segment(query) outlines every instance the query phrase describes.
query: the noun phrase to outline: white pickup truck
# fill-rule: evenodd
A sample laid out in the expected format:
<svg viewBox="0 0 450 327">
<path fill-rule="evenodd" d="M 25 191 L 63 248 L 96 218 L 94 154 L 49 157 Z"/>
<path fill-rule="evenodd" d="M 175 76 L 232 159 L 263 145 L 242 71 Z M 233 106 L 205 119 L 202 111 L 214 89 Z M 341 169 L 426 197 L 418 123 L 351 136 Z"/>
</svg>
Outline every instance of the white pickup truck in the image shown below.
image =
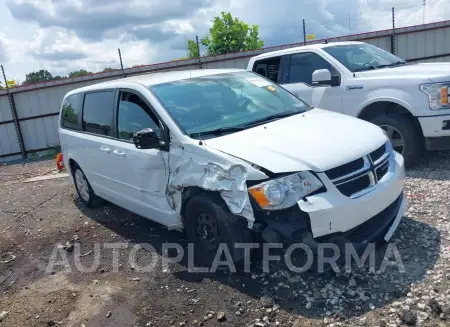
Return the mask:
<svg viewBox="0 0 450 327">
<path fill-rule="evenodd" d="M 310 45 L 266 53 L 251 58 L 247 68 L 276 82 L 312 106 L 343 113 L 372 122 L 384 129 L 391 140 L 394 149 L 405 157 L 406 164 L 410 166 L 416 163 L 424 149 L 433 150 L 450 149 L 450 106 L 448 96 L 450 84 L 450 63 L 432 63 L 410 64 L 390 53 L 369 44 L 361 42 L 337 42 Z"/>
</svg>

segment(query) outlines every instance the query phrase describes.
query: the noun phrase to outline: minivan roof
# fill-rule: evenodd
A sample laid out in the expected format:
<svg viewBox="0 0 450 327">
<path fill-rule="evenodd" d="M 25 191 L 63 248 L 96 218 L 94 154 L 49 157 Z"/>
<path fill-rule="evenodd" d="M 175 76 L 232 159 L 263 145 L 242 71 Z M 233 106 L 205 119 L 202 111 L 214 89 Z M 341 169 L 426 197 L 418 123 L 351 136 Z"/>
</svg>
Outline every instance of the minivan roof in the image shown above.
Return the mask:
<svg viewBox="0 0 450 327">
<path fill-rule="evenodd" d="M 91 85 L 70 91 L 66 96 L 82 92 L 87 92 L 97 90 L 125 87 L 126 84 L 133 83 L 137 83 L 145 86 L 149 86 L 186 79 L 197 77 L 226 73 L 244 71 L 243 69 L 199 69 L 197 70 L 174 71 L 146 74 L 113 80 Z"/>
</svg>

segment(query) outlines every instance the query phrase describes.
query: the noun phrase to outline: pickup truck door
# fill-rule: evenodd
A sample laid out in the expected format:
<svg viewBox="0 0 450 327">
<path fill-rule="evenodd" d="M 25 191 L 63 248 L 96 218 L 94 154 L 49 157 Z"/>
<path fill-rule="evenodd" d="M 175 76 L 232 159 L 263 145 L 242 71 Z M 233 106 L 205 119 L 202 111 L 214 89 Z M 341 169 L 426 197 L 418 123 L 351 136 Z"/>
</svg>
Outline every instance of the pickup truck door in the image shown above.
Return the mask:
<svg viewBox="0 0 450 327">
<path fill-rule="evenodd" d="M 337 75 L 339 79 L 341 75 L 335 67 L 317 53 L 309 51 L 286 55 L 281 59 L 280 78 L 280 82 L 283 87 L 296 95 L 301 99 L 311 106 L 337 112 L 343 112 L 343 97 L 342 86 L 326 86 L 324 85 L 312 86 L 312 73 L 317 70 L 322 69 L 326 69 L 330 70 L 331 74 L 335 76 Z"/>
</svg>

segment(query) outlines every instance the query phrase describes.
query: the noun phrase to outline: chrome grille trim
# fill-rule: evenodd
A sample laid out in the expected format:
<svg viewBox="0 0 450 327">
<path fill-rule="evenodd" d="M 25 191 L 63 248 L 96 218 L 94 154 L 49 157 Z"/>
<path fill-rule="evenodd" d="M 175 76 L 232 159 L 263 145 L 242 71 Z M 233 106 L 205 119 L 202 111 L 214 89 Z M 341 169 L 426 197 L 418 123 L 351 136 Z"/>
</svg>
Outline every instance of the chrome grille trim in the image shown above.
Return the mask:
<svg viewBox="0 0 450 327">
<path fill-rule="evenodd" d="M 387 168 L 386 173 L 382 176 L 380 180 L 384 180 L 388 179 L 392 175 L 393 163 L 393 151 L 389 141 L 385 145 L 385 153 L 373 163 L 370 153 L 362 157 L 364 161 L 363 167 L 353 172 L 337 178 L 331 179 L 331 181 L 337 189 L 341 185 L 348 183 L 364 176 L 368 176 L 370 181 L 370 186 L 369 186 L 350 195 L 349 197 L 353 199 L 360 197 L 370 192 L 378 186 L 379 181 L 377 175 L 378 171 L 382 168 L 387 164 Z"/>
</svg>

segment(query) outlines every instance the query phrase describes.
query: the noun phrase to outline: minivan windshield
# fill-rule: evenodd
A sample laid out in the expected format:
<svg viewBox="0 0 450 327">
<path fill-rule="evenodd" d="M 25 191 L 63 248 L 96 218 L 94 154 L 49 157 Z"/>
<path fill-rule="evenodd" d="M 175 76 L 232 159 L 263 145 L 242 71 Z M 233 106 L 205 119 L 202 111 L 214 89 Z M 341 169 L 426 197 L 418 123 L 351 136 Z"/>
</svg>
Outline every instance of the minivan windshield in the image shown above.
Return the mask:
<svg viewBox="0 0 450 327">
<path fill-rule="evenodd" d="M 197 77 L 149 86 L 150 90 L 158 99 L 185 134 L 195 138 L 205 135 L 219 135 L 238 131 L 267 122 L 304 112 L 310 109 L 309 106 L 287 91 L 269 80 L 250 72 L 240 71 Z"/>
<path fill-rule="evenodd" d="M 354 44 L 331 46 L 322 49 L 332 56 L 352 72 L 363 71 L 387 67 L 393 67 L 406 64 L 404 60 L 390 53 L 372 45 L 363 43 L 359 44 Z"/>
</svg>

